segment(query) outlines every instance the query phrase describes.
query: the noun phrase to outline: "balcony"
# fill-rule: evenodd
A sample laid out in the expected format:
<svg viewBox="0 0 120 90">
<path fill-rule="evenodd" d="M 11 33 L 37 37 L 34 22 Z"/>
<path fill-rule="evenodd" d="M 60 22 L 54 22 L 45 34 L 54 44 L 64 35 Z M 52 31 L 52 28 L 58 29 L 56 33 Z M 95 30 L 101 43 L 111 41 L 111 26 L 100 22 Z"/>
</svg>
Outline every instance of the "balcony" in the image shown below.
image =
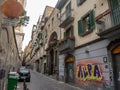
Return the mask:
<svg viewBox="0 0 120 90">
<path fill-rule="evenodd" d="M 67 53 L 73 51 L 75 46 L 75 38 L 73 36 L 72 38 L 70 37 L 60 42 L 59 47 L 59 51 L 62 53 Z"/>
<path fill-rule="evenodd" d="M 59 0 L 56 5 L 56 9 L 57 7 L 60 11 L 61 9 L 64 5 L 65 5 L 68 0 Z"/>
<path fill-rule="evenodd" d="M 98 30 L 97 33 L 98 35 L 102 37 L 108 38 L 119 35 L 120 33 L 120 29 L 119 31 L 120 25 L 120 6 L 110 11 L 105 14 L 101 15 L 103 16 L 101 17 L 97 20 L 96 19 L 97 29 Z"/>
<path fill-rule="evenodd" d="M 64 28 L 74 21 L 74 13 L 72 8 L 71 10 L 67 11 L 64 12 L 61 17 L 61 22 L 59 26 L 62 28 Z"/>
</svg>

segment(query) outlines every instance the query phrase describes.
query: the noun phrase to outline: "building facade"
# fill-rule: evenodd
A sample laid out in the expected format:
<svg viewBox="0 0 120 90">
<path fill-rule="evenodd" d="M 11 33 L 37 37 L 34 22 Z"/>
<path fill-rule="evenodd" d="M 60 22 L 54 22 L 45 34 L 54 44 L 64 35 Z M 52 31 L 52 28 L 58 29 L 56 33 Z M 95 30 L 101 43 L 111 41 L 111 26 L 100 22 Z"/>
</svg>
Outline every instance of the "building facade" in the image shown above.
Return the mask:
<svg viewBox="0 0 120 90">
<path fill-rule="evenodd" d="M 24 26 L 23 25 L 19 25 L 15 28 L 15 32 L 17 44 L 19 52 L 19 54 L 21 58 L 22 61 L 23 59 L 22 55 L 23 53 L 22 48 L 22 44 L 24 39 L 24 35 L 23 30 Z M 24 10 L 26 6 L 26 0 L 18 0 L 18 2 L 23 6 Z M 22 11 L 25 13 L 26 13 L 26 11 Z"/>
<path fill-rule="evenodd" d="M 57 76 L 58 79 L 67 83 L 73 83 L 86 90 L 107 90 L 105 89 L 114 90 L 119 90 L 120 88 L 120 74 L 119 70 L 120 45 L 119 26 L 120 22 L 119 17 L 120 19 L 119 12 L 119 1 L 117 0 L 116 1 L 110 0 L 58 0 L 58 1 L 55 8 L 53 9 L 51 14 L 46 18 L 44 12 L 42 19 L 40 20 L 40 24 L 37 24 L 36 28 L 37 32 L 34 41 L 33 45 L 35 45 L 34 49 L 34 53 L 31 61 L 35 61 L 35 68 L 37 68 L 37 71 L 53 76 Z M 46 13 L 46 8 L 45 11 Z M 44 22 L 45 19 L 45 24 Z"/>
<path fill-rule="evenodd" d="M 61 37 L 62 41 L 60 43 L 59 48 L 60 52 L 59 57 L 59 79 L 69 83 L 70 82 L 78 84 L 78 85 L 86 90 L 93 90 L 91 89 L 98 90 L 110 89 L 113 90 L 119 90 L 120 86 L 118 82 L 119 82 L 119 67 L 117 63 L 119 63 L 118 60 L 120 51 L 119 48 L 119 15 L 117 15 L 119 6 L 117 0 L 114 4 L 112 0 L 106 0 L 98 1 L 94 0 L 90 1 L 86 0 L 75 0 L 77 1 L 72 0 L 68 0 L 65 2 L 64 0 L 60 0 L 57 5 L 58 5 L 57 8 L 59 8 L 61 12 L 61 22 L 60 27 L 64 30 L 63 37 Z M 93 3 L 90 2 L 95 2 Z"/>
<path fill-rule="evenodd" d="M 58 77 L 59 62 L 58 61 L 59 50 L 58 48 L 60 36 L 60 30 L 59 26 L 60 20 L 59 22 L 60 16 L 59 12 L 61 12 L 56 8 L 55 7 L 51 14 L 46 24 L 45 28 L 47 32 L 47 41 L 45 49 L 47 54 L 46 67 L 46 72 L 48 75 L 52 75 L 53 77 L 57 79 Z"/>
<path fill-rule="evenodd" d="M 7 81 L 8 73 L 11 71 L 17 70 L 19 67 L 21 63 L 18 50 L 17 44 L 15 36 L 15 34 L 14 30 L 15 30 L 13 26 L 3 25 L 0 21 L 0 90 L 6 90 L 7 85 Z"/>
<path fill-rule="evenodd" d="M 22 64 L 29 68 L 30 68 L 30 64 L 29 63 L 31 60 L 30 56 L 31 52 L 31 46 L 32 44 L 31 39 L 28 44 L 25 48 L 24 53 L 23 60 Z"/>
<path fill-rule="evenodd" d="M 16 39 L 15 32 L 16 25 L 18 24 L 14 18 L 10 19 L 12 18 L 7 18 L 10 16 L 8 15 L 9 16 L 5 15 L 7 16 L 4 15 L 4 11 L 0 10 L 0 90 L 7 90 L 8 80 L 8 73 L 11 71 L 16 71 L 19 67 L 21 64 L 21 59 L 19 55 L 19 52 Z M 5 5 L 4 2 L 6 1 L 1 0 L 0 3 L 0 8 L 2 4 L 3 6 Z M 15 4 L 14 2 L 13 6 Z M 17 6 L 16 7 L 17 9 Z M 22 6 L 21 7 L 22 9 Z"/>
</svg>

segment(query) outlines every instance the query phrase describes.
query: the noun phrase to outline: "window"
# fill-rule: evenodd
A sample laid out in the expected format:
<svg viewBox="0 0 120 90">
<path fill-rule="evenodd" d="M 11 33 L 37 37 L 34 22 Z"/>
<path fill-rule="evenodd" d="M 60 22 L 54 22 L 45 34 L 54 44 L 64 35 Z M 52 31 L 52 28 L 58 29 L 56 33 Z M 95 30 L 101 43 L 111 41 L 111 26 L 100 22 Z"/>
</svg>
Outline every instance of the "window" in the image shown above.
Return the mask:
<svg viewBox="0 0 120 90">
<path fill-rule="evenodd" d="M 54 19 L 53 17 L 52 20 L 52 24 L 53 26 Z"/>
<path fill-rule="evenodd" d="M 93 10 L 91 11 L 87 14 L 81 19 L 78 21 L 78 33 L 79 35 L 83 35 L 87 34 L 92 31 L 95 27 L 94 15 L 94 11 Z"/>
<path fill-rule="evenodd" d="M 71 1 L 66 7 L 66 17 L 70 16 L 71 14 Z"/>
<path fill-rule="evenodd" d="M 60 16 L 59 12 L 58 14 L 57 12 L 57 18 L 61 17 Z"/>
<path fill-rule="evenodd" d="M 85 0 L 76 0 L 77 4 L 77 5 L 81 5 Z"/>
<path fill-rule="evenodd" d="M 38 36 L 38 37 L 40 41 L 43 37 L 42 33 L 39 33 Z"/>
<path fill-rule="evenodd" d="M 74 36 L 74 29 L 72 25 L 71 27 L 67 29 L 64 33 L 64 38 L 68 38 Z"/>
<path fill-rule="evenodd" d="M 48 17 L 46 17 L 45 20 L 46 23 L 48 21 Z"/>
<path fill-rule="evenodd" d="M 48 26 L 50 29 L 50 24 Z"/>
</svg>

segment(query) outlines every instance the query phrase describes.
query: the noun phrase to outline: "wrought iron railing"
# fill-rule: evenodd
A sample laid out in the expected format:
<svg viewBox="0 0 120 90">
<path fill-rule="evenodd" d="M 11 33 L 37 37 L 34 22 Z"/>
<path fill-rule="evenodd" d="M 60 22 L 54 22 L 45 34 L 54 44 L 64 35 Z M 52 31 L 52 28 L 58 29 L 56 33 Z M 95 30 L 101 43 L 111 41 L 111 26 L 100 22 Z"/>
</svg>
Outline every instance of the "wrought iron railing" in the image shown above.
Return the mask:
<svg viewBox="0 0 120 90">
<path fill-rule="evenodd" d="M 104 16 L 95 22 L 97 22 L 97 31 L 98 29 L 97 33 L 98 33 L 102 32 L 106 30 L 112 26 L 112 23 L 110 13 Z"/>
<path fill-rule="evenodd" d="M 66 10 L 61 16 L 61 23 L 62 23 L 69 17 L 74 17 L 74 10 L 72 9 L 68 10 Z"/>
<path fill-rule="evenodd" d="M 114 25 L 116 25 L 120 24 L 120 6 L 117 6 L 117 7 L 111 10 L 111 15 L 113 18 Z"/>
<path fill-rule="evenodd" d="M 108 13 L 104 15 L 102 15 L 102 17 L 98 20 L 96 21 L 97 27 L 98 32 L 96 33 L 99 33 L 107 30 L 120 24 L 120 6 L 118 6 L 118 7 L 113 9 Z"/>
<path fill-rule="evenodd" d="M 68 38 L 67 39 L 61 42 L 59 46 L 59 50 L 62 51 L 67 50 L 70 49 L 68 50 L 73 50 L 75 46 L 75 40 Z"/>
</svg>

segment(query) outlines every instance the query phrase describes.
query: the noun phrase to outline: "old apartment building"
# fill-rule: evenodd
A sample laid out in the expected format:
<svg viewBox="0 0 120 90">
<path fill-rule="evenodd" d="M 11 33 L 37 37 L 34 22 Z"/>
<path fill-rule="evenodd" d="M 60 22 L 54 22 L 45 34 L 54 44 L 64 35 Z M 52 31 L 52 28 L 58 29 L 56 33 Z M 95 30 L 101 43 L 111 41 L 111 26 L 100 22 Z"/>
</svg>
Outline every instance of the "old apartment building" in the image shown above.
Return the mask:
<svg viewBox="0 0 120 90">
<path fill-rule="evenodd" d="M 36 31 L 35 38 L 33 41 L 33 51 L 31 52 L 32 57 L 32 61 L 36 63 L 34 65 L 38 72 L 44 73 L 50 75 L 54 77 L 55 75 L 55 78 L 68 83 L 73 83 L 85 89 L 86 90 L 102 90 L 106 89 L 115 90 L 119 90 L 120 88 L 120 82 L 119 84 L 120 78 L 120 67 L 119 63 L 120 63 L 119 59 L 120 55 L 120 39 L 119 32 L 120 34 L 119 26 L 120 22 L 119 9 L 119 1 L 117 0 L 116 1 L 112 0 L 58 0 L 58 1 L 55 7 L 48 16 L 47 19 L 44 15 L 45 13 L 43 15 L 42 19 L 40 20 L 35 29 Z M 44 11 L 47 12 L 47 9 Z"/>
<path fill-rule="evenodd" d="M 23 25 L 19 25 L 15 28 L 15 32 L 17 44 L 19 52 L 20 57 L 21 55 L 21 59 L 24 57 L 22 56 L 23 54 L 22 48 L 22 44 L 24 39 L 24 34 L 23 30 L 24 26 Z M 23 7 L 25 10 L 26 4 L 26 0 L 18 0 L 18 1 Z M 26 11 L 24 10 L 23 13 L 25 13 L 21 16 L 24 17 L 26 16 Z"/>
<path fill-rule="evenodd" d="M 0 2 L 0 90 L 7 90 L 7 84 L 8 74 L 10 71 L 14 71 L 18 69 L 21 64 L 21 57 L 19 55 L 19 50 L 18 45 L 16 39 L 15 30 L 18 25 L 20 19 L 18 19 L 23 10 L 23 4 L 20 4 L 20 2 L 12 0 L 11 1 L 5 0 L 6 1 L 2 0 Z M 16 11 L 14 10 L 12 13 L 13 7 L 12 9 L 11 5 L 15 5 Z M 8 4 L 6 6 L 6 3 L 10 3 Z M 5 8 L 7 8 L 7 12 L 6 10 Z M 9 10 L 8 8 L 9 6 Z M 10 10 L 12 11 L 9 11 Z"/>
</svg>

